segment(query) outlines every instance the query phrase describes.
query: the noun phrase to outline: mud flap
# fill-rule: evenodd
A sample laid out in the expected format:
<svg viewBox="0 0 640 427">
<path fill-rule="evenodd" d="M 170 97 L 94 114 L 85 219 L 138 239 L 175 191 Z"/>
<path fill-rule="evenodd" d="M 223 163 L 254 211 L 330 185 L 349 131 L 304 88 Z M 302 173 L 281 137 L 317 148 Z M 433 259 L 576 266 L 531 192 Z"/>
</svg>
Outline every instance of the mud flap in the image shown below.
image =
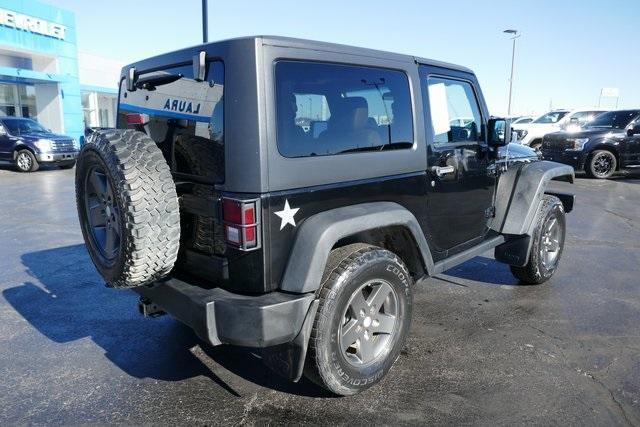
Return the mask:
<svg viewBox="0 0 640 427">
<path fill-rule="evenodd" d="M 266 366 L 278 374 L 294 382 L 298 382 L 302 376 L 305 362 L 309 339 L 320 300 L 314 300 L 311 304 L 300 332 L 291 342 L 261 349 L 260 353 Z"/>
<path fill-rule="evenodd" d="M 494 258 L 498 261 L 516 267 L 522 267 L 526 265 L 528 261 L 532 240 L 531 236 L 526 235 L 510 238 L 504 243 L 496 247 L 494 253 Z"/>
</svg>

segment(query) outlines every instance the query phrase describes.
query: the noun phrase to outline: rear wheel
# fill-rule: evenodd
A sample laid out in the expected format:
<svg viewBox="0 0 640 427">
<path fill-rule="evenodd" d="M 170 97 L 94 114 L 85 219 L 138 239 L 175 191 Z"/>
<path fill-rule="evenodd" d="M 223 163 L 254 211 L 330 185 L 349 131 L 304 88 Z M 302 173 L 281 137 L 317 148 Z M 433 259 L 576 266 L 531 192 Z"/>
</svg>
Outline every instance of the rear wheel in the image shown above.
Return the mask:
<svg viewBox="0 0 640 427">
<path fill-rule="evenodd" d="M 607 150 L 597 150 L 591 154 L 587 162 L 586 169 L 587 174 L 591 177 L 599 179 L 605 179 L 611 177 L 615 172 L 617 168 L 617 160 L 615 155 L 611 152 Z"/>
<path fill-rule="evenodd" d="M 565 215 L 563 205 L 557 197 L 547 195 L 543 197 L 543 202 L 538 213 L 536 226 L 532 237 L 533 241 L 527 265 L 520 267 L 511 266 L 512 274 L 524 284 L 540 284 L 550 279 L 557 269 L 563 250 L 566 230 Z"/>
<path fill-rule="evenodd" d="M 358 393 L 381 380 L 395 362 L 406 339 L 410 325 L 412 302 L 412 280 L 404 264 L 395 254 L 378 247 L 362 244 L 354 244 L 333 250 L 325 271 L 320 292 L 320 303 L 311 335 L 305 373 L 311 380 L 337 395 L 350 395 Z"/>
<path fill-rule="evenodd" d="M 39 170 L 39 165 L 33 153 L 27 149 L 23 149 L 16 154 L 15 165 L 18 171 L 23 172 L 33 172 Z"/>
<path fill-rule="evenodd" d="M 172 269 L 177 257 L 180 233 L 178 200 L 169 167 L 156 143 L 144 133 L 129 130 L 94 132 L 79 154 L 76 171 L 76 191 L 78 212 L 83 234 L 91 259 L 109 286 L 116 287 L 134 287 L 148 284 L 168 274 Z"/>
</svg>

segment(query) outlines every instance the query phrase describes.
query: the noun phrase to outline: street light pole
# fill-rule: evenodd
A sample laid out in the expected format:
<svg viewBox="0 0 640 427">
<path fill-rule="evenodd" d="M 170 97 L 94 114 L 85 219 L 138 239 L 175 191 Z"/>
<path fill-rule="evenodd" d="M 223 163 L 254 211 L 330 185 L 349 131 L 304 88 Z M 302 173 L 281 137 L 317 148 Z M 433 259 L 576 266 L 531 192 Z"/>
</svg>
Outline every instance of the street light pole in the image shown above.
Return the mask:
<svg viewBox="0 0 640 427">
<path fill-rule="evenodd" d="M 203 39 L 203 43 L 207 43 L 208 41 L 208 0 L 202 0 L 202 27 Z"/>
<path fill-rule="evenodd" d="M 520 37 L 517 30 L 513 29 L 507 29 L 502 32 L 513 35 L 512 39 L 513 43 L 512 48 L 512 52 L 511 69 L 509 83 L 509 92 L 508 107 L 508 111 L 507 115 L 509 116 L 511 115 L 512 93 L 513 82 L 514 68 L 515 50 L 516 46 L 516 39 Z"/>
</svg>

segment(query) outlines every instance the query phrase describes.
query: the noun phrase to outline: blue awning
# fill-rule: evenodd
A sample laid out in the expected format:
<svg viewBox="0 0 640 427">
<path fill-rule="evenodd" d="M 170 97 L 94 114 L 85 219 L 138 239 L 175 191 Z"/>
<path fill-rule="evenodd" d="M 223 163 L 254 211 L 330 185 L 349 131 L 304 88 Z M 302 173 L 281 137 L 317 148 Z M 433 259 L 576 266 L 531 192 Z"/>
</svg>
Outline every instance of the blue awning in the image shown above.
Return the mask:
<svg viewBox="0 0 640 427">
<path fill-rule="evenodd" d="M 49 73 L 17 68 L 7 67 L 0 67 L 0 81 L 18 82 L 25 83 L 31 83 L 35 84 L 42 83 L 54 83 L 67 82 L 71 80 L 70 76 L 52 73 Z"/>
</svg>

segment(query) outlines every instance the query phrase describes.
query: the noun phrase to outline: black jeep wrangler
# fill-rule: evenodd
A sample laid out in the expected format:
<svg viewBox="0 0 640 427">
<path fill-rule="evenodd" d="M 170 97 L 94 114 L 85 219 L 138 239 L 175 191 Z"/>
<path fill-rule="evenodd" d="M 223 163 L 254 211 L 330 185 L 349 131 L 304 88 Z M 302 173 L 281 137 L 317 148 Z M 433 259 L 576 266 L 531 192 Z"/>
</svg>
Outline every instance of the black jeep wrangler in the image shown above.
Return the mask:
<svg viewBox="0 0 640 427">
<path fill-rule="evenodd" d="M 324 43 L 276 37 L 247 37 L 194 47 L 137 62 L 123 68 L 119 94 L 118 129 L 93 132 L 80 154 L 76 174 L 77 204 L 82 230 L 91 258 L 109 286 L 132 289 L 141 295 L 140 310 L 150 316 L 169 312 L 213 346 L 223 343 L 256 348 L 268 366 L 296 382 L 303 374 L 340 396 L 357 393 L 380 380 L 392 366 L 405 342 L 411 319 L 413 286 L 420 278 L 435 275 L 495 247 L 495 259 L 508 264 L 522 283 L 535 284 L 548 280 L 557 269 L 565 239 L 565 213 L 573 208 L 573 195 L 548 192 L 547 185 L 552 178 L 573 182 L 572 167 L 528 157 L 528 161 L 501 162 L 498 148 L 508 144 L 511 134 L 506 121 L 490 117 L 474 73 L 466 68 L 416 57 Z"/>
</svg>

